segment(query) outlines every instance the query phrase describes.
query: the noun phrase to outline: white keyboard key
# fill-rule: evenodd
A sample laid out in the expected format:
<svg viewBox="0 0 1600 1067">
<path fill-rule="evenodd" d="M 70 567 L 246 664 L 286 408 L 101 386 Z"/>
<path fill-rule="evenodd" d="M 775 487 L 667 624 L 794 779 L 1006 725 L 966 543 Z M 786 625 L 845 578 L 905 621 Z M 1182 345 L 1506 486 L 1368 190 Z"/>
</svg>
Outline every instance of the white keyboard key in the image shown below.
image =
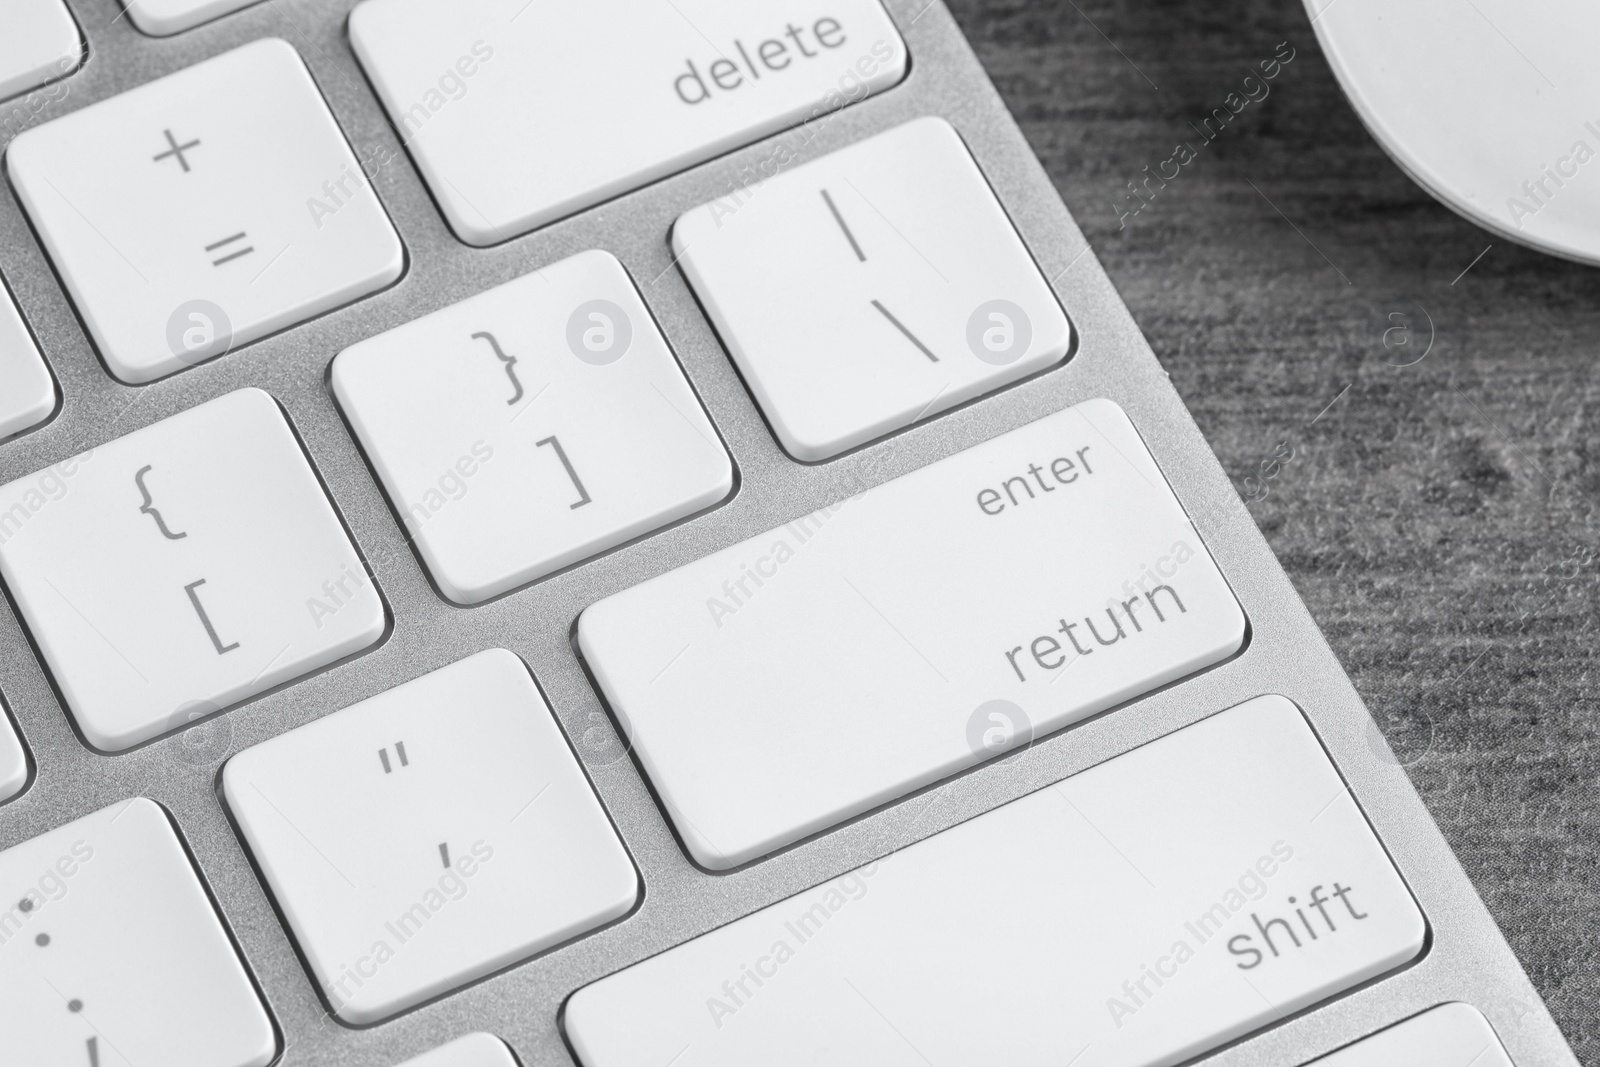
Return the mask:
<svg viewBox="0 0 1600 1067">
<path fill-rule="evenodd" d="M 470 657 L 247 750 L 229 761 L 222 776 L 225 798 L 326 997 L 340 1019 L 357 1026 L 386 1018 L 622 916 L 632 908 L 640 891 L 635 869 L 523 663 L 511 653 L 496 648 Z"/>
<path fill-rule="evenodd" d="M 0 1032 L 7 1064 L 52 1067 L 263 1067 L 276 1056 L 276 1037 L 257 993 L 164 811 L 149 799 L 137 798 L 113 805 L 0 853 Z"/>
<path fill-rule="evenodd" d="M 739 865 L 1001 752 L 1227 658 L 1242 646 L 1246 618 L 1126 415 L 1111 401 L 1093 399 L 598 602 L 581 615 L 577 634 L 583 654 L 694 859 L 715 870 Z"/>
<path fill-rule="evenodd" d="M 76 70 L 82 61 L 83 46 L 76 24 L 62 0 L 8 0 L 3 9 L 5 33 L 0 35 L 0 99 L 22 93 Z"/>
<path fill-rule="evenodd" d="M 519 1067 L 503 1042 L 491 1035 L 481 1032 L 475 1032 L 462 1037 L 405 1062 L 397 1067 Z"/>
<path fill-rule="evenodd" d="M 128 14 L 140 31 L 153 36 L 166 36 L 178 33 L 253 4 L 258 0 L 127 0 Z"/>
<path fill-rule="evenodd" d="M 0 569 L 83 735 L 100 751 L 120 751 L 373 645 L 385 629 L 385 609 L 275 400 L 257 389 L 243 389 L 220 397 L 0 488 Z"/>
<path fill-rule="evenodd" d="M 1180 1063 L 1402 965 L 1422 951 L 1427 926 L 1417 906 L 1297 708 L 1280 696 L 1247 702 L 578 990 L 566 1006 L 565 1029 L 586 1067 L 743 1065 L 985 1063 L 1058 1067 L 1152 1067 Z M 977 1026 L 974 1006 L 1003 1004 L 1003 1021 Z"/>
<path fill-rule="evenodd" d="M 438 586 L 456 604 L 477 603 L 710 506 L 732 492 L 732 465 L 714 430 L 621 264 L 609 252 L 587 251 L 342 351 L 333 363 L 332 388 Z"/>
<path fill-rule="evenodd" d="M 803 0 L 786 4 L 725 0 L 603 0 L 529 7 L 525 0 L 365 0 L 350 15 L 351 44 L 456 235 L 473 245 L 497 243 L 890 87 L 903 79 L 909 63 L 904 45 L 878 0 Z"/>
<path fill-rule="evenodd" d="M 304 65 L 288 43 L 265 38 L 26 131 L 13 141 L 5 157 L 12 181 L 108 366 L 124 382 L 141 383 L 178 371 L 375 291 L 399 277 L 404 258 L 399 239 Z"/>
<path fill-rule="evenodd" d="M 926 116 L 687 212 L 675 224 L 671 240 L 678 260 L 786 450 L 803 461 L 825 459 L 1058 363 L 1068 351 L 1072 327 L 960 137 L 945 120 Z"/>
<path fill-rule="evenodd" d="M 1449 1003 L 1424 1012 L 1314 1062 L 1315 1067 L 1514 1067 L 1489 1023 L 1477 1009 L 1462 1003 Z"/>
<path fill-rule="evenodd" d="M 0 285 L 0 438 L 12 436 L 38 425 L 55 411 L 57 400 L 54 382 L 21 316 L 7 291 Z"/>
<path fill-rule="evenodd" d="M 4 714 L 0 711 L 0 803 L 18 794 L 27 782 L 28 768 L 26 754 L 10 722 Z"/>
</svg>

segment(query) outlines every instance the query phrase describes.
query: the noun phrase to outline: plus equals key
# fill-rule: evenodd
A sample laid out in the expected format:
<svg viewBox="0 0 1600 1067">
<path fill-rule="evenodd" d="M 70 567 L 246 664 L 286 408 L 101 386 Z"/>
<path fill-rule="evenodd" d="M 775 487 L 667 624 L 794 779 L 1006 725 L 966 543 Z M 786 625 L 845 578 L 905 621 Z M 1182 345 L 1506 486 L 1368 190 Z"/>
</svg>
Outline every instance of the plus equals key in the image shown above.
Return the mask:
<svg viewBox="0 0 1600 1067">
<path fill-rule="evenodd" d="M 294 46 L 268 36 L 28 128 L 6 146 L 5 172 L 112 374 L 125 384 L 143 384 L 193 367 L 383 289 L 403 273 L 405 252 L 363 169 Z M 342 193 L 335 220 L 307 214 L 306 202 L 327 184 Z"/>
</svg>

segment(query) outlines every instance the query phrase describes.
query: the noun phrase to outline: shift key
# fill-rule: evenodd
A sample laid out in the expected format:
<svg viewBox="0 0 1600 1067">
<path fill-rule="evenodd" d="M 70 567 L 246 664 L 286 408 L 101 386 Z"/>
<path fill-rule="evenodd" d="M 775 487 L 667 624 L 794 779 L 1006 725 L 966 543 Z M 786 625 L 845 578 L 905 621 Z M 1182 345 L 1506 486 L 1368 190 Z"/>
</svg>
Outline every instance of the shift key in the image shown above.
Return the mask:
<svg viewBox="0 0 1600 1067">
<path fill-rule="evenodd" d="M 1241 608 L 1127 416 L 1109 399 L 1081 403 L 600 601 L 579 617 L 579 648 L 691 855 L 708 869 L 744 864 L 932 782 L 1224 660 L 1242 648 L 1247 624 Z"/>
<path fill-rule="evenodd" d="M 887 1067 L 970 1064 L 1034 1067 L 1170 1067 L 1193 1059 L 1403 966 L 1425 949 L 1427 921 L 1301 712 L 1283 696 L 1263 695 L 642 961 L 576 992 L 565 1007 L 564 1027 L 584 1067 L 796 1067 L 840 1063 Z M 1431 1067 L 1447 1060 L 1392 1055 L 1353 1063 Z M 1288 1063 L 1260 1052 L 1252 1062 Z"/>
</svg>

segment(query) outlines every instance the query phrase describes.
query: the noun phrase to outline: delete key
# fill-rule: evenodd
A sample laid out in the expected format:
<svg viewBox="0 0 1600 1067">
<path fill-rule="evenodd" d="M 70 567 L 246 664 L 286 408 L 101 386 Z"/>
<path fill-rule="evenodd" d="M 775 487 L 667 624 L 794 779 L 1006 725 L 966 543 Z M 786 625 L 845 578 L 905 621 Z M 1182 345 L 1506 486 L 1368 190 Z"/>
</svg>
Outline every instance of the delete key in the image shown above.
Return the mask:
<svg viewBox="0 0 1600 1067">
<path fill-rule="evenodd" d="M 647 3 L 622 0 L 537 4 L 524 0 L 363 0 L 349 16 L 350 43 L 456 236 L 473 246 L 490 246 L 626 193 L 780 131 L 811 122 L 898 84 L 910 69 L 906 47 L 880 0 L 795 0 L 782 4 L 729 0 L 676 0 Z M 789 163 L 820 131 L 814 125 L 762 150 L 756 177 Z"/>
</svg>

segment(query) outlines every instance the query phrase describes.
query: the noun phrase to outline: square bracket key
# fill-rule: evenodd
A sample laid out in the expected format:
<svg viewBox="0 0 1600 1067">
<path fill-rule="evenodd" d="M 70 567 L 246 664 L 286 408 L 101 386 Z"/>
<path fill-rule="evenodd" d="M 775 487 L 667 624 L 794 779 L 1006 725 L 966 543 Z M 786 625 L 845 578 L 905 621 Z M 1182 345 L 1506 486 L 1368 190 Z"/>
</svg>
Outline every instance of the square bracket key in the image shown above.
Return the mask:
<svg viewBox="0 0 1600 1067">
<path fill-rule="evenodd" d="M 388 217 L 302 61 L 288 42 L 268 37 L 23 132 L 5 154 L 8 174 L 108 367 L 117 378 L 133 385 L 166 376 L 372 293 L 400 277 L 404 251 Z"/>
<path fill-rule="evenodd" d="M 368 647 L 381 637 L 387 624 L 383 604 L 275 400 L 258 389 L 237 390 L 0 488 L 0 570 L 85 739 L 101 751 L 120 751 L 197 720 Z"/>
<path fill-rule="evenodd" d="M 591 249 L 348 348 L 333 361 L 332 388 L 434 579 L 448 600 L 468 606 L 485 600 L 710 507 L 730 494 L 733 464 L 622 265 L 609 253 Z"/>
</svg>

